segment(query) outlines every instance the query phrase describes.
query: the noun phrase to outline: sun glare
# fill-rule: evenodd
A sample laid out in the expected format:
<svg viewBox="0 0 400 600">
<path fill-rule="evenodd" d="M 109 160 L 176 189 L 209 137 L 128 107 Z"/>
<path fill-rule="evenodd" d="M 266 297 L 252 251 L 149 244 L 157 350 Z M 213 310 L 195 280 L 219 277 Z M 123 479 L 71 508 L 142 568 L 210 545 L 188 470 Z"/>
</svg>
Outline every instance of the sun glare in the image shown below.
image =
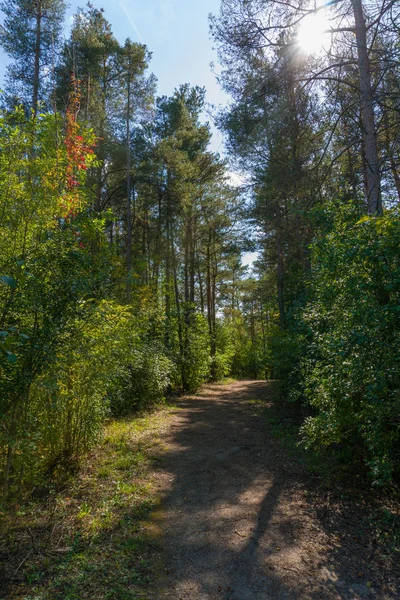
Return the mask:
<svg viewBox="0 0 400 600">
<path fill-rule="evenodd" d="M 317 12 L 305 17 L 300 23 L 297 34 L 297 39 L 300 49 L 307 54 L 317 54 L 322 51 L 324 47 L 326 47 L 329 41 L 329 33 L 330 26 L 329 21 L 321 12 Z"/>
</svg>

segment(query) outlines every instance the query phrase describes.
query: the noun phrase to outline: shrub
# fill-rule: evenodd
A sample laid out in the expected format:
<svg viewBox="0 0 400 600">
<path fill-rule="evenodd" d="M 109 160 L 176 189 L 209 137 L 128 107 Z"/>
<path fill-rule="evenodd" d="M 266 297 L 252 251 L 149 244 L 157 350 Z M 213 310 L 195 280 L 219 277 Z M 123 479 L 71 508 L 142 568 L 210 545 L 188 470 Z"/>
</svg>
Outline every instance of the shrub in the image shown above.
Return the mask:
<svg viewBox="0 0 400 600">
<path fill-rule="evenodd" d="M 302 366 L 307 397 L 317 414 L 307 419 L 303 427 L 305 444 L 321 448 L 338 445 L 349 450 L 348 455 L 353 459 L 362 457 L 366 463 L 374 483 L 380 485 L 388 483 L 399 468 L 400 450 L 400 369 L 398 350 L 400 346 L 400 219 L 398 211 L 387 211 L 383 217 L 365 217 L 356 222 L 353 211 L 344 211 L 336 221 L 333 230 L 313 247 L 313 276 L 312 299 L 302 315 L 311 332 L 311 342 Z"/>
<path fill-rule="evenodd" d="M 153 344 L 138 344 L 126 358 L 127 362 L 121 370 L 114 377 L 109 395 L 111 412 L 116 416 L 141 411 L 163 401 L 168 387 L 170 383 L 173 364 L 165 355 L 160 348 Z"/>
</svg>

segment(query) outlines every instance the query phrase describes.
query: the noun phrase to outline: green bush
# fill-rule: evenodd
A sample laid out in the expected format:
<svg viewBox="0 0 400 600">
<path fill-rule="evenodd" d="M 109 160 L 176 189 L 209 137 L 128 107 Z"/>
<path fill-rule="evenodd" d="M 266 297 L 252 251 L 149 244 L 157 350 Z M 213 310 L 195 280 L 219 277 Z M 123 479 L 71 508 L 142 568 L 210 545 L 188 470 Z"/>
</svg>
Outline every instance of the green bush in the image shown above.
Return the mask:
<svg viewBox="0 0 400 600">
<path fill-rule="evenodd" d="M 163 401 L 168 387 L 170 383 L 173 364 L 155 344 L 138 344 L 136 348 L 132 348 L 126 359 L 123 369 L 119 371 L 113 380 L 112 388 L 109 395 L 111 412 L 116 416 L 141 411 Z"/>
<path fill-rule="evenodd" d="M 284 392 L 289 394 L 289 399 L 297 399 L 300 394 L 301 383 L 300 382 L 300 362 L 304 352 L 304 336 L 299 333 L 299 326 L 284 330 L 275 324 L 270 330 L 268 336 L 268 363 L 272 371 L 273 377 L 282 381 Z"/>
<path fill-rule="evenodd" d="M 302 363 L 305 391 L 309 402 L 316 411 L 316 415 L 308 418 L 302 428 L 306 445 L 321 448 L 332 447 L 346 451 L 349 460 L 363 459 L 368 466 L 373 482 L 378 485 L 387 484 L 399 469 L 400 449 L 400 253 L 400 218 L 397 210 L 385 212 L 385 216 L 356 219 L 351 208 L 336 218 L 333 230 L 313 246 L 312 296 L 303 317 L 311 333 L 311 341 Z"/>
<path fill-rule="evenodd" d="M 223 320 L 219 319 L 216 324 L 217 350 L 214 359 L 214 365 L 213 370 L 216 380 L 220 380 L 232 374 L 235 357 L 238 347 L 238 338 L 240 335 L 240 324 L 237 319 L 229 319 Z"/>
<path fill-rule="evenodd" d="M 98 305 L 81 303 L 81 309 L 74 321 L 74 328 L 69 330 L 55 351 L 52 360 L 32 381 L 24 400 L 24 413 L 20 417 L 12 440 L 1 438 L 2 444 L 12 443 L 14 452 L 13 472 L 20 474 L 15 483 L 21 491 L 21 485 L 39 484 L 46 480 L 49 470 L 56 473 L 71 461 L 75 461 L 97 441 L 102 432 L 105 417 L 135 412 L 149 407 L 162 400 L 170 379 L 172 363 L 156 346 L 143 341 L 143 332 L 148 325 L 144 315 L 141 319 L 133 316 L 129 308 L 110 301 L 101 301 Z"/>
<path fill-rule="evenodd" d="M 72 340 L 79 338 L 81 325 L 90 317 L 98 299 L 107 289 L 110 272 L 108 244 L 103 233 L 104 221 L 91 212 L 87 191 L 77 183 L 84 183 L 85 168 L 78 171 L 73 192 L 68 185 L 68 160 L 65 144 L 58 144 L 60 126 L 55 115 L 41 115 L 35 120 L 26 121 L 22 111 L 17 108 L 13 114 L 0 113 L 0 194 L 2 206 L 0 245 L 0 421 L 0 478 L 4 497 L 21 488 L 23 483 L 36 478 L 60 446 L 65 447 L 69 430 L 74 438 L 73 445 L 85 446 L 91 428 L 96 427 L 95 421 L 79 429 L 67 419 L 63 420 L 65 410 L 59 391 L 61 374 L 59 358 L 64 348 L 70 349 Z M 80 165 L 86 167 L 93 165 L 93 155 L 89 152 L 86 157 L 80 155 Z M 81 131 L 80 142 L 90 144 L 91 136 Z M 55 432 L 59 433 L 62 441 L 54 447 Z M 76 421 L 81 421 L 77 412 Z"/>
</svg>

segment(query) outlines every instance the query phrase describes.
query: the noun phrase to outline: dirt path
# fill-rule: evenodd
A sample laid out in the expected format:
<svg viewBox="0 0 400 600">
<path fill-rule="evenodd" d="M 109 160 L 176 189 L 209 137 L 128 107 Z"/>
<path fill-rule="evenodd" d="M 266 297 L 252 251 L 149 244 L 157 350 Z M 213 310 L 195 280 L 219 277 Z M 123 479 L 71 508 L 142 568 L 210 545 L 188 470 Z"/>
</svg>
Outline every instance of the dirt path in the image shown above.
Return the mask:
<svg viewBox="0 0 400 600">
<path fill-rule="evenodd" d="M 160 485 L 164 487 L 166 497 L 161 513 L 157 515 L 164 533 L 163 550 L 167 567 L 162 590 L 156 593 L 154 600 L 272 600 L 291 599 L 310 600 L 382 598 L 398 598 L 391 582 L 369 580 L 369 551 L 348 526 L 346 548 L 334 527 L 325 527 L 316 514 L 301 467 L 290 459 L 280 442 L 268 435 L 265 424 L 255 412 L 252 400 L 266 398 L 268 393 L 267 382 L 242 381 L 225 386 L 206 386 L 199 395 L 181 400 L 171 427 L 163 439 L 164 453 Z"/>
</svg>

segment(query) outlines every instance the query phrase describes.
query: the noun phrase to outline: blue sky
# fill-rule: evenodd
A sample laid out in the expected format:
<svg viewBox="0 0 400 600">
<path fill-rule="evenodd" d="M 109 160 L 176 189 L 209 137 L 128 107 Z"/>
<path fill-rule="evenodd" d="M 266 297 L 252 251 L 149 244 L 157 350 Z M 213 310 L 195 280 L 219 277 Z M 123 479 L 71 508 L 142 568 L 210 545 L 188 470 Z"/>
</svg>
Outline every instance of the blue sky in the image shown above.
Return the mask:
<svg viewBox="0 0 400 600">
<path fill-rule="evenodd" d="M 111 24 L 115 36 L 122 43 L 128 38 L 146 44 L 153 57 L 149 68 L 158 78 L 158 94 L 169 95 L 183 82 L 207 87 L 207 102 L 217 105 L 226 103 L 227 98 L 218 85 L 210 68 L 210 62 L 217 62 L 217 57 L 212 48 L 212 41 L 209 36 L 208 13 L 218 13 L 220 0 L 90 0 L 95 7 L 104 9 L 106 18 Z M 73 16 L 79 7 L 85 6 L 86 1 L 70 0 L 66 15 L 65 35 L 68 35 Z M 222 137 L 213 127 L 213 136 L 212 149 L 222 152 Z M 7 57 L 0 53 L 0 77 L 3 78 Z"/>
</svg>

